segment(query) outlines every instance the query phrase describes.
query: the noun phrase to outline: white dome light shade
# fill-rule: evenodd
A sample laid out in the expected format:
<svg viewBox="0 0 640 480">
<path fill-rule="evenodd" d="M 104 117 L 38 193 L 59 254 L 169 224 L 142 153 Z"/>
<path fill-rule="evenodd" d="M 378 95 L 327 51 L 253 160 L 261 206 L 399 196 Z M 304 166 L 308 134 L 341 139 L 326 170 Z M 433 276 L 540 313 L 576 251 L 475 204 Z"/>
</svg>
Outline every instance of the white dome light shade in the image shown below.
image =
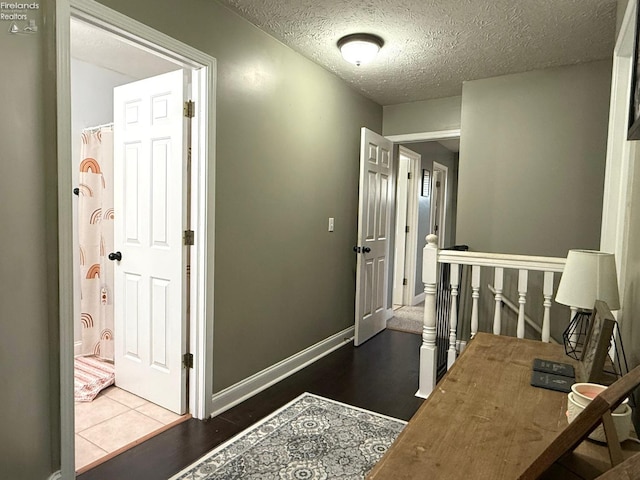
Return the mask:
<svg viewBox="0 0 640 480">
<path fill-rule="evenodd" d="M 384 42 L 380 37 L 370 34 L 352 34 L 344 37 L 339 40 L 337 44 L 345 60 L 358 66 L 369 62 L 374 59 Z"/>
</svg>

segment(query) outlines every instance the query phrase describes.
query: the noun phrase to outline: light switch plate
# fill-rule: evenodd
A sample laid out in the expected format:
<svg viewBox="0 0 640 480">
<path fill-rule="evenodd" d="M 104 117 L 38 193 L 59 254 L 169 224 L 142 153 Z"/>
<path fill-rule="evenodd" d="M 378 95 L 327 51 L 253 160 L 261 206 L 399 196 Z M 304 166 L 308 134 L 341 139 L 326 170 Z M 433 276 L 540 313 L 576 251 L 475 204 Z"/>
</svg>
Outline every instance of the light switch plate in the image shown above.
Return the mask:
<svg viewBox="0 0 640 480">
<path fill-rule="evenodd" d="M 334 218 L 332 217 L 329 218 L 328 226 L 328 230 L 329 232 L 333 232 L 334 230 Z"/>
</svg>

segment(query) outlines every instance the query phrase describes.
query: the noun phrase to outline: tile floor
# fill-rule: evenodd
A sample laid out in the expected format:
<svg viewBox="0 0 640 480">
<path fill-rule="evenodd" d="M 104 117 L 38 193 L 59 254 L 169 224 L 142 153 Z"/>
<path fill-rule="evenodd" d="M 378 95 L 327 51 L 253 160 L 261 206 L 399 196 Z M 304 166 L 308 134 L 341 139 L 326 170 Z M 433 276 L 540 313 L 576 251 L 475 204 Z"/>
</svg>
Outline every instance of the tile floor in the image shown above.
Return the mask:
<svg viewBox="0 0 640 480">
<path fill-rule="evenodd" d="M 113 386 L 104 390 L 91 402 L 75 402 L 75 464 L 77 470 L 177 420 L 180 416 L 117 387 Z"/>
</svg>

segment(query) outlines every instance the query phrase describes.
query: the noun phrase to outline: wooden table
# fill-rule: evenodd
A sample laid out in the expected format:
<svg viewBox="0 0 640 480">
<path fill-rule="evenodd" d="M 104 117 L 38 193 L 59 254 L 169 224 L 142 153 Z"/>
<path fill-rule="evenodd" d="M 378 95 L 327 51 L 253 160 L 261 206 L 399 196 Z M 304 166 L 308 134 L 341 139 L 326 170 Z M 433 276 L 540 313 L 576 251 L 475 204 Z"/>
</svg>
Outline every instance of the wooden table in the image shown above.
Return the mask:
<svg viewBox="0 0 640 480">
<path fill-rule="evenodd" d="M 369 475 L 368 479 L 457 479 L 466 478 L 489 479 L 516 479 L 566 425 L 567 394 L 530 386 L 532 359 L 540 358 L 574 364 L 559 345 L 482 333 L 478 333 L 407 425 L 396 441 Z M 606 447 L 585 440 L 564 464 L 568 468 L 586 478 L 592 478 L 609 467 Z M 638 450 L 636 443 L 624 442 L 623 447 L 628 450 Z M 567 473 L 563 468 L 557 478 L 581 478 Z"/>
</svg>

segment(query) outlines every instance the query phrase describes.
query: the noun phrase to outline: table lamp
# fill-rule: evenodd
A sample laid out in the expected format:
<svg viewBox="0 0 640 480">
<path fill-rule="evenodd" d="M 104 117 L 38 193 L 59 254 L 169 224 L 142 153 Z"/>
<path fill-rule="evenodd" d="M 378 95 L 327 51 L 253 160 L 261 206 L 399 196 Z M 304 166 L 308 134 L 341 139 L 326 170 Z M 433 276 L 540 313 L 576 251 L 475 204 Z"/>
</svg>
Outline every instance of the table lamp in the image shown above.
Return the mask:
<svg viewBox="0 0 640 480">
<path fill-rule="evenodd" d="M 620 309 L 615 259 L 613 254 L 598 251 L 597 250 L 569 250 L 566 262 L 555 299 L 559 303 L 575 309 L 576 313 L 563 333 L 563 338 L 566 354 L 579 360 L 585 343 L 592 309 L 596 300 L 601 300 L 606 303 L 611 311 Z"/>
</svg>

